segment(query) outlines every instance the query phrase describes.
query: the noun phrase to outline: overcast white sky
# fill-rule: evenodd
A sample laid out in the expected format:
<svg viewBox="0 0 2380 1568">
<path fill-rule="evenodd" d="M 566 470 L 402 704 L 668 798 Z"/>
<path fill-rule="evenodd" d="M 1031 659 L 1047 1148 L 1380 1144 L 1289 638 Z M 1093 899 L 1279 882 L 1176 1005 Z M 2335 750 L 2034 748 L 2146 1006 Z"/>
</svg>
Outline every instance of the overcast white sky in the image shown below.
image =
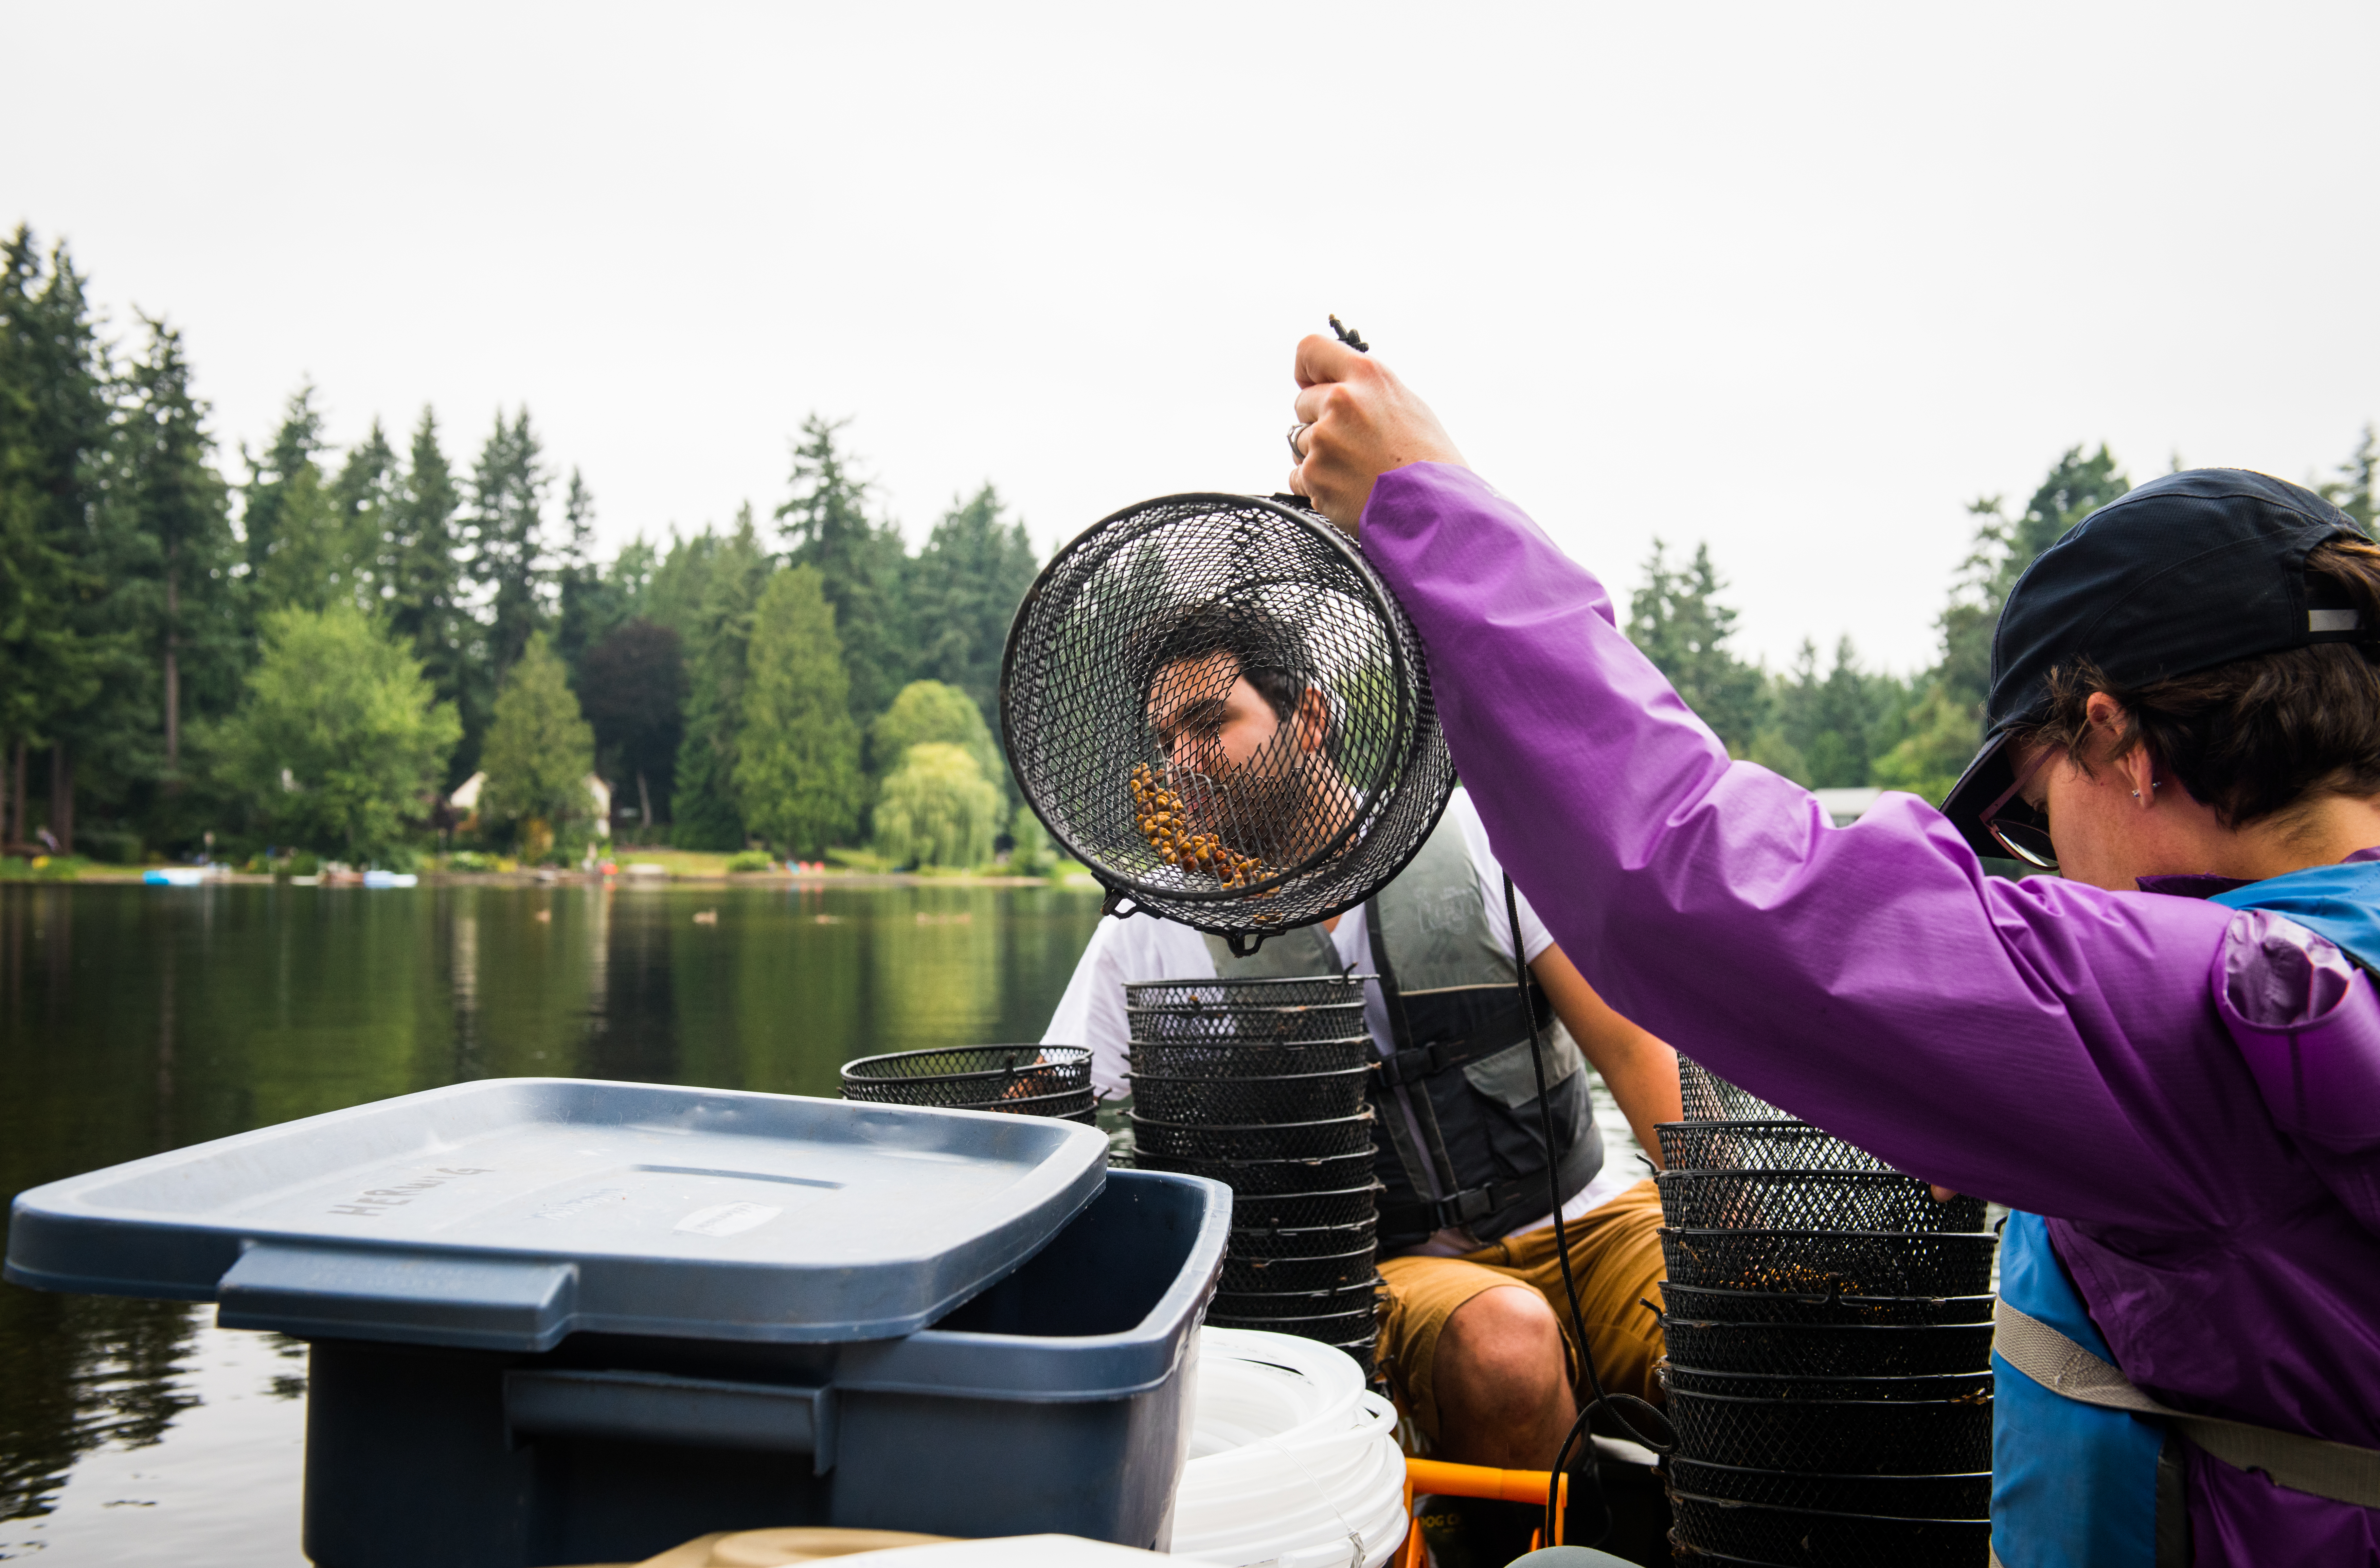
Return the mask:
<svg viewBox="0 0 2380 1568">
<path fill-rule="evenodd" d="M 1920 666 L 1979 492 L 2022 499 L 2066 445 L 2106 439 L 2138 479 L 2184 460 L 2326 474 L 2380 408 L 2380 6 L 1040 6 L 36 5 L 0 0 L 12 53 L 0 150 L 0 220 L 67 238 L 121 322 L 135 304 L 183 326 L 228 457 L 269 436 L 285 395 L 310 376 L 344 443 L 378 415 L 399 432 L 433 403 L 464 465 L 499 407 L 526 402 L 558 469 L 582 467 L 613 541 L 771 509 L 784 495 L 788 435 L 811 409 L 839 417 L 914 542 L 955 493 L 989 478 L 1022 510 L 1043 551 L 1111 509 L 1168 490 L 1280 488 L 1293 340 L 1338 311 L 1436 406 L 1472 461 L 1624 591 L 1657 533 L 1683 547 L 1706 537 L 1734 586 L 1746 650 L 1777 661 L 1848 630 L 1880 662 Z"/>
</svg>

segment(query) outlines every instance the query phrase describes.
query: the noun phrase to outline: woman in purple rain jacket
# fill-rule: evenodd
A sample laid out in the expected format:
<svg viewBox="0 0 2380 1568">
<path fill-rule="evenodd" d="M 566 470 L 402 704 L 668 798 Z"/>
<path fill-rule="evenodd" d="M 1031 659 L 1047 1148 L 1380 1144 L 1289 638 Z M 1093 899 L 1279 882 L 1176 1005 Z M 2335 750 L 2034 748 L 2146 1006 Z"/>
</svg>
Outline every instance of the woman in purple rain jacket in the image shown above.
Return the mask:
<svg viewBox="0 0 2380 1568">
<path fill-rule="evenodd" d="M 2096 512 L 2040 557 L 2012 593 L 1997 633 L 1985 747 L 1943 809 L 1889 794 L 1852 827 L 1836 829 L 1807 791 L 1727 751 L 1617 627 L 1607 590 L 1463 461 L 1429 410 L 1379 364 L 1325 338 L 1299 346 L 1295 489 L 1358 539 L 1419 626 L 1451 751 L 1503 862 L 1590 982 L 1618 1008 L 1732 1081 L 1930 1181 L 2010 1205 L 1998 1333 L 1993 1549 L 2007 1565 L 2380 1562 L 2380 554 L 2342 514 L 2297 486 L 2233 469 L 2169 475 Z M 1984 874 L 1979 852 L 2062 871 L 2017 882 Z"/>
</svg>

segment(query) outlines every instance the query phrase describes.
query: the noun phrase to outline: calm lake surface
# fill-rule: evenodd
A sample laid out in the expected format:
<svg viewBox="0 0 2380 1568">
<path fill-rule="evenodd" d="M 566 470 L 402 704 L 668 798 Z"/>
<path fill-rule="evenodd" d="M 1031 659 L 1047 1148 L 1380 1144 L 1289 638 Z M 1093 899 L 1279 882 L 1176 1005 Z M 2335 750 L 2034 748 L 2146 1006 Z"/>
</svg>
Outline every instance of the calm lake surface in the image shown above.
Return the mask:
<svg viewBox="0 0 2380 1568">
<path fill-rule="evenodd" d="M 570 1076 L 832 1096 L 841 1062 L 883 1050 L 1038 1039 L 1099 915 L 1096 892 L 1038 888 L 669 889 L 472 886 L 394 890 L 227 886 L 200 889 L 0 885 L 0 1201 L 29 1186 L 176 1147 L 411 1091 L 488 1076 Z M 48 1295 L 0 1284 L 0 1558 L 89 1566 L 171 1561 L 179 1568 L 298 1568 L 306 1348 L 277 1335 L 215 1329 L 212 1307 Z M 1611 1161 L 1631 1161 L 1635 1143 L 1598 1083 L 1597 1107 Z"/>
</svg>

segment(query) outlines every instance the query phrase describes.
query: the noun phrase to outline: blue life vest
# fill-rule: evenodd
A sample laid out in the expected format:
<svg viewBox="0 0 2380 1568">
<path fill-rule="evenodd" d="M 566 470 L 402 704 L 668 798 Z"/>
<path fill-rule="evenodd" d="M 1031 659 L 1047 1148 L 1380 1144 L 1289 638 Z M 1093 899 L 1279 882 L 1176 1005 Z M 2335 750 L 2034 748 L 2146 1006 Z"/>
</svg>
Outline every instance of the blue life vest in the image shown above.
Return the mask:
<svg viewBox="0 0 2380 1568">
<path fill-rule="evenodd" d="M 2164 1422 L 2066 1399 L 2015 1370 L 1996 1351 L 1992 1551 L 2006 1568 L 2156 1568 L 2160 1453 L 2168 1441 Z M 2368 970 L 2380 971 L 2380 860 L 2313 868 L 2242 886 L 2209 900 L 2235 909 L 2263 908 L 2277 912 L 2330 940 Z M 1999 1291 L 2005 1301 L 2120 1367 L 2053 1247 L 2046 1222 L 2037 1215 L 2011 1213 L 2003 1232 Z M 2167 1509 L 2179 1505 L 2168 1482 Z M 2181 1522 L 2168 1516 L 2168 1538 Z"/>
</svg>

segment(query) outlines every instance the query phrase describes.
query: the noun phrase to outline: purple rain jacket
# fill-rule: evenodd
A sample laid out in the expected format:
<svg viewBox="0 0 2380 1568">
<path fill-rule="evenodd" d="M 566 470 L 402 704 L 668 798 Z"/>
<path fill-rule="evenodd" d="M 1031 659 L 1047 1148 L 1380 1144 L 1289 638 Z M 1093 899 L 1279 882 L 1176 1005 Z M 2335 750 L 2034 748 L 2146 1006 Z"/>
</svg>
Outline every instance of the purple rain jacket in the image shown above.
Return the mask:
<svg viewBox="0 0 2380 1568">
<path fill-rule="evenodd" d="M 2380 1064 L 2380 998 L 2327 942 L 2294 923 L 2162 893 L 2111 893 L 2051 878 L 1994 880 L 1943 817 L 1914 796 L 1888 794 L 1854 826 L 1835 829 L 1808 791 L 1726 750 L 1616 626 L 1609 595 L 1515 506 L 1467 468 L 1423 463 L 1381 477 L 1362 517 L 1361 542 L 1420 629 L 1451 753 L 1505 865 L 1587 980 L 1616 1008 L 1730 1079 L 1924 1179 L 2046 1216 L 2054 1245 L 2128 1377 L 2170 1405 L 2380 1448 L 2380 1088 L 2311 1133 L 2266 1103 L 2250 1054 L 2301 1031 L 2354 1064 Z M 2191 1508 L 2197 1563 L 2380 1562 L 2380 1513 L 2286 1490 L 2190 1450 Z"/>
</svg>

